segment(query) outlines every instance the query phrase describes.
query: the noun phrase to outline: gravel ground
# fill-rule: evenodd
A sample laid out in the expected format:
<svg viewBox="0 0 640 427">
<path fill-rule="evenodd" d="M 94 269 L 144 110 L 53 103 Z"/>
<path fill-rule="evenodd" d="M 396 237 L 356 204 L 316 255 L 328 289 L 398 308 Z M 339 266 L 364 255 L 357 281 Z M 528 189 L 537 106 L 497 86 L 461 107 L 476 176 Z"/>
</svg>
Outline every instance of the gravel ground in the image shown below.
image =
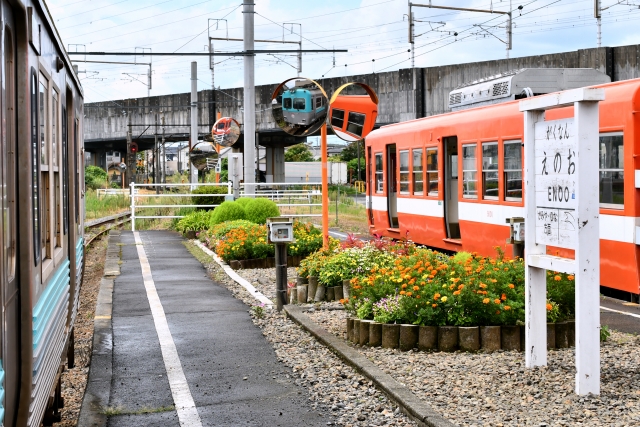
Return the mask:
<svg viewBox="0 0 640 427">
<path fill-rule="evenodd" d="M 56 427 L 67 427 L 76 426 L 80 412 L 88 375 L 92 348 L 95 307 L 101 279 L 103 275 L 107 244 L 107 239 L 103 238 L 93 242 L 87 253 L 85 260 L 85 269 L 83 281 L 80 293 L 80 305 L 75 324 L 75 367 L 62 373 L 62 394 L 64 401 L 64 406 L 61 411 L 61 421 L 52 425 Z"/>
<path fill-rule="evenodd" d="M 303 386 L 309 392 L 309 401 L 312 408 L 329 408 L 334 416 L 327 421 L 327 425 L 346 426 L 384 426 L 405 427 L 418 425 L 407 417 L 383 394 L 376 389 L 371 382 L 342 361 L 295 323 L 275 310 L 264 310 L 263 316 L 258 316 L 255 309 L 250 309 L 254 323 L 260 327 L 264 336 L 271 342 L 280 361 L 291 369 L 291 375 L 296 379 L 296 383 Z M 256 300 L 242 287 L 228 277 L 221 268 L 199 249 L 192 244 L 188 244 L 189 249 L 204 263 L 214 280 L 226 286 L 235 296 L 252 307 L 256 307 Z M 275 301 L 275 286 L 265 285 L 275 283 L 275 269 L 238 270 L 238 272 L 269 298 Z M 295 277 L 295 268 L 288 268 L 288 275 L 290 279 Z M 334 303 L 336 307 L 340 304 Z"/>
<path fill-rule="evenodd" d="M 502 351 L 492 354 L 407 352 L 355 346 L 358 350 L 399 382 L 409 387 L 414 393 L 455 424 L 465 426 L 640 426 L 640 337 L 612 331 L 611 337 L 601 347 L 601 395 L 581 397 L 574 394 L 575 374 L 574 349 L 549 351 L 548 366 L 534 369 L 525 369 L 523 353 Z M 346 338 L 346 312 L 341 310 L 325 310 L 320 308 L 337 308 L 338 303 L 311 306 L 316 309 L 309 315 L 313 320 L 338 337 Z M 238 270 L 239 274 L 248 280 L 269 298 L 275 299 L 275 273 L 273 269 L 261 270 Z M 276 317 L 258 322 L 268 336 L 279 328 Z M 299 339 L 297 335 L 287 341 L 277 340 L 282 349 L 289 349 Z M 288 269 L 289 280 L 295 277 L 295 269 Z M 297 367 L 303 364 L 296 361 L 291 365 Z M 305 333 L 300 331 L 308 340 L 314 340 Z"/>
<path fill-rule="evenodd" d="M 548 366 L 529 370 L 524 367 L 524 354 L 517 352 L 501 351 L 493 354 L 408 352 L 355 346 L 366 356 L 398 381 L 406 385 L 443 415 L 460 426 L 513 426 L 517 425 L 538 426 L 640 426 L 640 338 L 613 331 L 609 341 L 603 344 L 601 350 L 601 396 L 581 397 L 574 394 L 575 374 L 574 349 L 549 351 Z M 310 314 L 311 318 L 339 337 L 346 336 L 346 312 L 317 311 Z"/>
</svg>

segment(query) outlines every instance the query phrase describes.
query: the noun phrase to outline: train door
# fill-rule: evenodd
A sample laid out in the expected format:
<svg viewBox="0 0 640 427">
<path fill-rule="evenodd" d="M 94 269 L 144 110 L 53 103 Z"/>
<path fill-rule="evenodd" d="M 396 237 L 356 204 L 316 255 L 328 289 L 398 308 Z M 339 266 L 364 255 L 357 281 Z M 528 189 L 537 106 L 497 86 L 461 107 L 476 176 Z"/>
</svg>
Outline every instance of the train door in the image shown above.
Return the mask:
<svg viewBox="0 0 640 427">
<path fill-rule="evenodd" d="M 366 188 L 366 207 L 370 225 L 374 225 L 374 221 L 372 205 L 372 198 L 374 191 L 373 173 L 373 169 L 375 166 L 372 162 L 372 158 L 371 147 L 367 147 L 366 173 L 366 181 L 367 179 Z"/>
<path fill-rule="evenodd" d="M 15 52 L 15 36 L 11 8 L 2 1 L 2 75 L 3 85 L 0 99 L 2 128 L 0 139 L 0 201 L 2 213 L 0 217 L 0 253 L 1 257 L 0 280 L 1 323 L 0 332 L 0 372 L 4 370 L 4 380 L 0 379 L 0 408 L 4 408 L 4 419 L 0 416 L 0 424 L 10 426 L 16 423 L 16 411 L 18 404 L 20 361 L 20 348 L 19 287 L 17 259 L 17 208 L 16 203 L 17 195 L 16 160 L 17 140 L 15 107 L 16 103 L 16 94 L 15 73 L 16 69 Z"/>
<path fill-rule="evenodd" d="M 444 153 L 445 157 L 444 166 L 444 193 L 445 215 L 445 221 L 447 234 L 447 238 L 454 239 L 460 239 L 460 233 L 458 209 L 458 151 L 457 136 L 443 138 Z"/>
<path fill-rule="evenodd" d="M 395 144 L 389 144 L 387 147 L 387 167 L 386 171 L 387 187 L 387 208 L 389 219 L 389 226 L 392 228 L 399 228 L 397 209 L 397 169 L 396 146 Z"/>
</svg>

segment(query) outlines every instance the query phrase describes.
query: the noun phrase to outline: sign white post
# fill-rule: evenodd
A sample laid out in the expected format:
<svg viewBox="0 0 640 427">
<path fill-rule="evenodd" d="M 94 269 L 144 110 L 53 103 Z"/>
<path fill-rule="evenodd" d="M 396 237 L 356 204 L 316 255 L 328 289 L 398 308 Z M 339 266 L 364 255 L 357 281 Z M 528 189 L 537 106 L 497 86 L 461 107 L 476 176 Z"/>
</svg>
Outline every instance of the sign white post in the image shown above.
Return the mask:
<svg viewBox="0 0 640 427">
<path fill-rule="evenodd" d="M 525 183 L 525 324 L 525 361 L 527 367 L 547 365 L 546 288 L 547 270 L 574 274 L 576 294 L 576 394 L 600 393 L 599 291 L 600 275 L 599 236 L 599 111 L 598 102 L 604 100 L 604 89 L 581 88 L 520 101 L 520 111 L 524 111 Z M 574 106 L 574 117 L 545 122 L 545 110 Z M 575 259 L 564 258 L 547 254 L 547 245 L 575 250 Z"/>
</svg>

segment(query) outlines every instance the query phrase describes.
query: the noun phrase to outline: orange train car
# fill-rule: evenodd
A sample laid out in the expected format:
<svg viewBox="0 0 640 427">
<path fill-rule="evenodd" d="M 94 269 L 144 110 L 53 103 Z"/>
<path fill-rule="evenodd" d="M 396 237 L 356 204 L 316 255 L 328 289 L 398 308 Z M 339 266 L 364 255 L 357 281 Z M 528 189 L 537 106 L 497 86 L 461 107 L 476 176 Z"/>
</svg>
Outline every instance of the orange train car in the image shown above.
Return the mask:
<svg viewBox="0 0 640 427">
<path fill-rule="evenodd" d="M 486 255 L 495 255 L 495 245 L 510 250 L 507 240 L 510 236 L 509 218 L 524 217 L 523 181 L 524 169 L 523 155 L 524 115 L 518 108 L 518 100 L 500 104 L 480 107 L 382 127 L 366 137 L 367 181 L 367 209 L 371 233 L 396 238 L 407 236 L 416 243 L 451 251 L 474 251 Z M 601 286 L 636 294 L 640 294 L 640 232 L 640 157 L 640 87 L 640 79 L 593 86 L 605 89 L 605 100 L 600 103 L 600 181 L 600 228 Z M 573 107 L 546 111 L 546 120 L 573 117 Z M 560 255 L 572 257 L 572 251 L 562 251 Z M 559 249 L 547 247 L 548 253 L 555 254 Z"/>
<path fill-rule="evenodd" d="M 372 129 L 376 121 L 377 115 L 377 106 L 371 99 L 370 95 L 339 95 L 331 105 L 329 114 L 333 131 L 343 140 L 359 141 L 364 137 L 362 133 Z"/>
</svg>

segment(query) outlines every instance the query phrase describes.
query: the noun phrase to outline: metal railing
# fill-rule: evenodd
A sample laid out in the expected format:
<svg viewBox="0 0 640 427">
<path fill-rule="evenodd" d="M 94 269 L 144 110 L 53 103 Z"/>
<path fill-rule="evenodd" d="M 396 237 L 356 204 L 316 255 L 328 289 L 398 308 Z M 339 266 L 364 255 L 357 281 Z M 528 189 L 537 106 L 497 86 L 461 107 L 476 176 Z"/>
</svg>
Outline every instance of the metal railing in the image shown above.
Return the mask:
<svg viewBox="0 0 640 427">
<path fill-rule="evenodd" d="M 170 208 L 216 208 L 219 204 L 192 204 L 192 197 L 222 197 L 233 199 L 233 187 L 231 183 L 200 183 L 196 184 L 186 183 L 167 184 L 163 183 L 155 184 L 136 184 L 132 183 L 130 187 L 131 209 L 131 219 L 132 231 L 136 229 L 136 220 L 145 219 L 164 219 L 181 218 L 185 216 L 174 212 L 163 214 L 158 213 L 157 209 Z M 247 197 L 266 198 L 275 202 L 279 209 L 293 210 L 297 213 L 287 213 L 286 216 L 297 217 L 320 217 L 322 213 L 313 213 L 313 208 L 321 208 L 321 183 L 256 183 L 254 184 L 240 184 L 238 191 L 239 197 Z M 200 187 L 226 187 L 226 193 L 195 193 L 191 191 Z M 162 200 L 175 202 L 174 198 L 189 198 L 187 203 L 163 203 Z M 294 209 L 309 207 L 309 213 L 299 213 Z M 143 211 L 155 210 L 154 214 L 139 214 Z M 163 192 L 156 195 L 156 187 L 160 187 Z M 152 203 L 145 202 L 151 199 Z M 154 190 L 146 193 L 150 189 Z"/>
</svg>

